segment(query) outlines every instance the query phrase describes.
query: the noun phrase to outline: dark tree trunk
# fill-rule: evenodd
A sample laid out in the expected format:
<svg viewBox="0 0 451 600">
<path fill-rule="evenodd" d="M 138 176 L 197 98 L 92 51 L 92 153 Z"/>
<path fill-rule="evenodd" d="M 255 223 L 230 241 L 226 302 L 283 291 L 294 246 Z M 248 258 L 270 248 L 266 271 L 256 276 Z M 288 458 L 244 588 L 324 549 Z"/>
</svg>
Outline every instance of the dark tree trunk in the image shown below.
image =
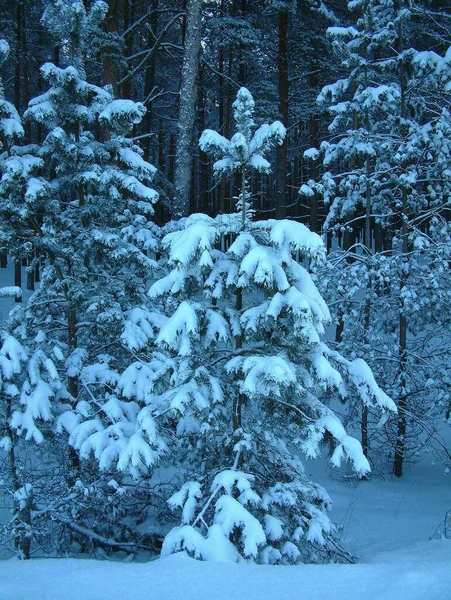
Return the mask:
<svg viewBox="0 0 451 600">
<path fill-rule="evenodd" d="M 132 6 L 130 6 L 130 0 L 123 0 L 123 29 L 126 31 L 130 24 L 132 15 L 131 14 L 132 10 Z M 124 78 L 121 88 L 121 98 L 129 98 L 131 95 L 131 88 L 132 78 Z M 129 57 L 132 55 L 133 41 L 133 34 L 125 36 L 125 46 L 124 53 L 125 57 Z"/>
<path fill-rule="evenodd" d="M 284 125 L 288 126 L 288 96 L 289 92 L 288 69 L 288 11 L 283 9 L 279 11 L 278 20 L 278 84 L 279 106 L 279 117 Z M 284 218 L 286 214 L 287 164 L 288 140 L 288 134 L 284 139 L 282 144 L 277 147 L 276 175 L 275 194 L 275 214 L 276 218 Z"/>
<path fill-rule="evenodd" d="M 146 104 L 147 111 L 142 121 L 141 129 L 144 134 L 149 134 L 152 128 L 153 110 L 153 103 L 151 99 L 155 84 L 156 64 L 157 54 L 155 51 L 151 57 L 145 72 L 144 93 L 144 98 L 149 99 Z M 154 37 L 158 35 L 158 12 L 159 0 L 152 0 L 152 9 L 149 23 L 150 27 L 147 38 L 147 43 L 150 48 L 152 46 Z M 151 160 L 150 146 L 151 147 L 150 137 L 147 137 L 144 146 L 144 156 L 145 160 Z"/>
<path fill-rule="evenodd" d="M 210 212 L 209 209 L 210 204 L 209 200 L 210 194 L 209 190 L 210 184 L 210 180 L 208 170 L 208 157 L 203 151 L 199 150 L 199 160 L 198 195 L 198 207 L 200 212 L 207 214 Z M 200 85 L 199 92 L 199 130 L 202 131 L 205 129 L 205 97 L 202 91 L 202 85 Z M 199 81 L 202 82 L 202 70 L 200 67 Z"/>
<path fill-rule="evenodd" d="M 120 77 L 117 62 L 114 56 L 110 53 L 104 58 L 103 69 L 103 83 L 112 85 L 115 96 L 118 96 L 119 92 L 118 84 Z M 109 8 L 105 22 L 105 26 L 108 32 L 111 33 L 117 32 L 119 27 L 119 0 L 108 0 L 108 4 Z"/>
<path fill-rule="evenodd" d="M 22 266 L 20 260 L 16 259 L 14 265 L 14 285 L 20 288 L 22 287 L 22 275 L 21 270 Z M 22 295 L 15 297 L 15 302 L 17 303 L 21 303 L 22 301 Z"/>
<path fill-rule="evenodd" d="M 405 453 L 405 441 L 407 430 L 407 422 L 406 418 L 407 400 L 406 394 L 407 388 L 407 320 L 402 302 L 400 298 L 399 311 L 399 332 L 398 345 L 399 367 L 399 382 L 400 394 L 397 405 L 398 409 L 398 416 L 393 469 L 394 475 L 398 477 L 402 476 Z M 400 290 L 407 284 L 409 267 L 408 212 L 408 190 L 403 186 L 401 201 L 401 224 L 402 256 L 400 268 Z M 399 78 L 401 98 L 400 109 L 400 119 L 405 119 L 407 115 L 406 110 L 406 94 L 407 90 L 405 66 L 402 59 L 399 64 Z M 403 47 L 403 39 L 402 22 L 400 22 L 397 43 L 400 52 Z M 402 127 L 401 135 L 405 137 L 407 131 Z"/>
<path fill-rule="evenodd" d="M 399 316 L 399 337 L 398 342 L 399 364 L 399 387 L 401 391 L 397 404 L 398 410 L 397 430 L 395 448 L 395 452 L 393 468 L 394 475 L 398 477 L 402 477 L 405 452 L 405 439 L 407 431 L 407 422 L 406 418 L 407 400 L 406 396 L 407 380 L 407 319 L 403 311 L 402 301 L 400 301 Z M 408 230 L 406 220 L 403 220 L 402 229 L 402 250 L 404 257 L 404 261 L 409 260 L 407 256 L 408 250 Z M 402 264 L 401 269 L 400 289 L 402 289 L 407 282 L 407 266 Z M 407 193 L 404 189 L 402 192 L 402 200 L 403 214 L 407 215 Z"/>
</svg>

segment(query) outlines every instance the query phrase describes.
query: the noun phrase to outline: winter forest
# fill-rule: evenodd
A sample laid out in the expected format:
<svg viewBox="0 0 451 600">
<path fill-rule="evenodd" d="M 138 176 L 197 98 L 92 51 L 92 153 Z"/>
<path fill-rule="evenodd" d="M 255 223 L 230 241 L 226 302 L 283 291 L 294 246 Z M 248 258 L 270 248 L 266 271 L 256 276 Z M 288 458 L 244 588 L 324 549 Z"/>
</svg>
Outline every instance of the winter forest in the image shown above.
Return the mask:
<svg viewBox="0 0 451 600">
<path fill-rule="evenodd" d="M 8 600 L 85 598 L 182 600 L 294 598 L 451 599 L 451 486 L 451 145 L 451 4 L 432 0 L 2 0 L 0 12 L 0 597 Z"/>
</svg>

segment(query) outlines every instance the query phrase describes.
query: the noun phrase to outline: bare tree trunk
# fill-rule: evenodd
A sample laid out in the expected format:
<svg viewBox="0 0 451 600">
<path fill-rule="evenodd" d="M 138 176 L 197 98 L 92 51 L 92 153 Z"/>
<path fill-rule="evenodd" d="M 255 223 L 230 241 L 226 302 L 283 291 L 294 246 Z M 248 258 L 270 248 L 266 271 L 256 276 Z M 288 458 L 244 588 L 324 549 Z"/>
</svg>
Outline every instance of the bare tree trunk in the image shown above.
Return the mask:
<svg viewBox="0 0 451 600">
<path fill-rule="evenodd" d="M 156 66 L 156 61 L 157 53 L 154 53 L 151 58 L 145 72 L 144 95 L 145 98 L 151 97 L 155 82 Z M 158 10 L 159 0 L 152 0 L 152 10 L 150 14 L 150 28 L 148 34 L 148 46 L 151 47 L 153 40 L 153 36 L 158 36 Z M 141 129 L 144 134 L 148 134 L 151 130 L 152 126 L 153 108 L 153 104 L 151 100 L 149 100 L 146 105 L 147 111 L 142 121 Z M 150 159 L 150 137 L 145 139 L 144 150 L 144 157 L 148 162 Z"/>
<path fill-rule="evenodd" d="M 319 200 L 318 193 L 315 191 L 314 195 L 309 198 L 310 203 L 309 224 L 309 228 L 314 232 L 319 232 L 318 213 L 318 204 Z M 319 148 L 319 117 L 317 113 L 315 113 L 310 116 L 309 123 L 309 134 L 310 138 L 309 142 L 311 147 Z M 317 158 L 310 161 L 310 177 L 315 180 L 319 177 L 320 171 L 320 158 Z"/>
<path fill-rule="evenodd" d="M 175 179 L 174 177 L 175 193 L 172 214 L 172 218 L 180 218 L 189 214 L 193 159 L 193 139 L 196 114 L 197 92 L 197 82 L 201 45 L 200 47 L 201 34 L 202 0 L 187 0 L 185 47 L 181 76 L 180 99 L 176 147 Z"/>
<path fill-rule="evenodd" d="M 398 410 L 397 430 L 393 471 L 394 475 L 398 477 L 402 476 L 405 451 L 405 438 L 407 430 L 406 414 L 407 402 L 406 396 L 407 378 L 407 319 L 403 312 L 402 300 L 400 301 L 399 314 L 399 337 L 398 341 L 399 365 L 400 376 L 399 379 L 399 387 L 401 391 L 397 404 Z M 407 256 L 408 248 L 408 235 L 406 219 L 402 220 L 402 245 L 403 261 L 408 260 Z M 407 269 L 403 263 L 401 272 L 400 289 L 405 286 L 407 278 Z M 407 214 L 407 192 L 404 188 L 402 194 L 402 204 L 403 216 Z"/>
<path fill-rule="evenodd" d="M 364 246 L 371 252 L 371 211 L 372 211 L 370 178 L 371 170 L 371 162 L 369 156 L 366 159 L 366 206 L 364 238 Z M 364 310 L 364 342 L 367 346 L 369 342 L 369 330 L 371 319 L 371 277 L 369 277 L 367 286 Z M 368 420 L 368 405 L 362 404 L 361 427 L 361 440 L 363 453 L 368 459 L 369 453 Z"/>
<path fill-rule="evenodd" d="M 112 85 L 115 97 L 119 94 L 118 84 L 119 78 L 120 80 L 118 66 L 114 56 L 110 54 L 105 57 L 103 68 L 103 83 Z M 118 11 L 119 9 L 118 4 L 118 0 L 108 0 L 108 4 L 109 8 L 105 22 L 106 30 L 111 33 L 118 31 L 119 24 Z"/>
<path fill-rule="evenodd" d="M 245 53 L 245 45 L 241 40 L 238 46 L 239 53 L 238 58 L 239 67 L 238 72 L 238 82 L 240 86 L 246 85 L 247 66 L 246 62 Z M 239 15 L 241 18 L 245 18 L 247 7 L 247 0 L 240 0 L 240 6 Z M 234 17 L 236 13 L 236 4 L 234 1 L 233 13 Z"/>
<path fill-rule="evenodd" d="M 197 205 L 200 212 L 207 214 L 209 213 L 210 201 L 210 196 L 211 192 L 209 190 L 210 185 L 209 183 L 210 179 L 208 173 L 208 157 L 203 151 L 199 150 L 198 173 L 199 171 L 198 184 L 198 203 Z M 202 83 L 199 85 L 199 128 L 202 132 L 205 128 L 205 97 L 202 91 Z M 200 67 L 199 81 L 202 82 L 202 70 Z"/>
<path fill-rule="evenodd" d="M 20 46 L 20 52 L 23 74 L 23 97 L 22 99 L 24 106 L 27 106 L 30 99 L 29 83 L 29 74 L 28 67 L 30 62 L 27 51 L 27 31 L 26 12 L 22 7 L 21 16 L 22 20 L 21 29 L 21 39 L 19 40 Z M 31 123 L 27 118 L 24 123 L 25 134 L 27 139 L 30 139 L 31 135 Z"/>
<path fill-rule="evenodd" d="M 162 174 L 165 172 L 165 132 L 161 118 L 159 121 L 158 142 L 158 168 Z"/>
<path fill-rule="evenodd" d="M 285 126 L 287 126 L 288 120 L 288 95 L 289 91 L 288 70 L 288 42 L 287 38 L 288 26 L 288 9 L 280 9 L 278 19 L 278 81 L 279 103 L 279 117 Z M 276 218 L 284 218 L 286 214 L 287 162 L 288 136 L 285 136 L 282 144 L 277 147 L 275 204 L 275 214 Z"/>
<path fill-rule="evenodd" d="M 35 287 L 35 268 L 32 266 L 30 266 L 27 271 L 27 275 L 26 288 L 31 291 L 34 291 Z"/>
<path fill-rule="evenodd" d="M 123 27 L 126 31 L 132 21 L 132 6 L 130 6 L 130 0 L 123 0 Z M 129 98 L 131 94 L 131 78 L 125 78 L 121 86 L 121 98 Z M 124 56 L 127 58 L 132 55 L 133 39 L 133 34 L 125 36 L 125 41 Z"/>
<path fill-rule="evenodd" d="M 402 300 L 400 300 L 399 311 L 399 332 L 398 345 L 399 367 L 399 382 L 400 394 L 397 405 L 398 409 L 398 414 L 397 429 L 393 470 L 394 475 L 398 477 L 402 476 L 405 453 L 405 438 L 407 430 L 406 412 L 407 404 L 407 399 L 406 395 L 407 387 L 407 319 L 404 313 L 403 308 Z M 408 218 L 408 196 L 407 189 L 403 186 L 402 191 L 401 225 L 402 247 L 401 271 L 400 280 L 400 290 L 404 287 L 407 282 L 408 274 L 408 264 L 409 259 L 408 252 L 409 248 L 407 220 Z M 400 119 L 406 119 L 406 76 L 404 62 L 400 60 L 399 73 L 401 98 Z M 402 46 L 402 23 L 399 23 L 398 46 L 401 51 Z M 404 137 L 405 132 L 402 132 Z"/>
<path fill-rule="evenodd" d="M 22 24 L 23 19 L 22 15 L 23 11 L 23 3 L 21 0 L 17 3 L 16 14 L 16 36 L 18 52 L 15 65 L 14 74 L 14 101 L 16 109 L 20 112 L 22 112 L 21 97 L 21 78 L 23 57 L 22 56 Z"/>
<path fill-rule="evenodd" d="M 21 261 L 18 259 L 16 259 L 14 265 L 14 285 L 21 288 L 22 286 L 21 264 Z M 17 303 L 21 303 L 22 301 L 22 295 L 15 297 L 15 302 Z"/>
</svg>

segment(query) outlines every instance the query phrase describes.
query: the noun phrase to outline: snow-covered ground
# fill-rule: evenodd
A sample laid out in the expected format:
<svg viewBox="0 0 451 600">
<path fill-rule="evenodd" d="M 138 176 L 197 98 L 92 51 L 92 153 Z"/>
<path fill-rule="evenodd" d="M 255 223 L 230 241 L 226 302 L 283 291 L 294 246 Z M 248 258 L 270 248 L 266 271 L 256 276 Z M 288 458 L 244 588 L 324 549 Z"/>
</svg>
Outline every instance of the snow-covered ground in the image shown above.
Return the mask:
<svg viewBox="0 0 451 600">
<path fill-rule="evenodd" d="M 341 539 L 345 548 L 360 557 L 356 565 L 302 565 L 294 567 L 276 567 L 219 563 L 200 563 L 182 553 L 147 563 L 136 563 L 67 559 L 0 560 L 0 600 L 242 600 L 358 600 L 451 600 L 451 540 L 430 540 L 441 524 L 447 510 L 451 508 L 451 476 L 444 475 L 442 466 L 426 456 L 420 464 L 409 466 L 402 480 L 376 474 L 367 482 L 345 482 L 340 471 L 333 473 L 324 461 L 310 461 L 306 467 L 309 474 L 326 488 L 334 502 L 332 518 L 342 529 Z M 0 271 L 0 287 L 13 285 L 13 275 L 11 267 Z M 14 305 L 14 301 L 2 299 L 0 303 L 0 321 Z"/>
<path fill-rule="evenodd" d="M 386 552 L 402 553 L 416 544 L 424 542 L 434 535 L 442 524 L 447 510 L 451 509 L 451 475 L 444 475 L 444 466 L 427 457 L 420 464 L 406 465 L 405 474 L 400 480 L 388 474 L 384 477 L 373 475 L 370 481 L 348 484 L 340 481 L 340 470 L 336 470 L 337 480 L 329 481 L 324 468 L 324 462 L 311 462 L 311 475 L 326 488 L 333 501 L 332 520 L 342 528 L 341 540 L 346 549 L 358 556 L 361 562 L 372 562 L 375 554 Z M 451 576 L 451 542 L 449 549 L 450 570 Z M 451 586 L 449 598 L 451 600 Z"/>
<path fill-rule="evenodd" d="M 420 464 L 409 467 L 404 478 L 400 480 L 375 476 L 368 482 L 348 484 L 337 479 L 328 481 L 327 468 L 320 462 L 308 463 L 308 469 L 328 490 L 334 501 L 333 518 L 343 529 L 342 540 L 346 548 L 360 556 L 356 565 L 302 565 L 294 567 L 280 567 L 197 562 L 182 553 L 147 563 L 131 563 L 68 559 L 36 559 L 23 563 L 15 559 L 0 561 L 0 600 L 235 600 L 329 600 L 451 600 L 451 540 L 430 540 L 451 505 L 451 480 L 443 474 L 443 467 L 426 459 Z"/>
<path fill-rule="evenodd" d="M 219 600 L 364 600 L 449 600 L 451 596 L 451 541 L 431 541 L 405 549 L 402 553 L 391 551 L 380 554 L 371 562 L 354 565 L 309 565 L 294 567 L 272 567 L 223 563 L 200 563 L 183 554 L 175 555 L 146 564 L 130 564 L 71 559 L 39 560 L 22 563 L 18 561 L 6 561 L 0 564 L 0 597 L 4 600 Z"/>
</svg>

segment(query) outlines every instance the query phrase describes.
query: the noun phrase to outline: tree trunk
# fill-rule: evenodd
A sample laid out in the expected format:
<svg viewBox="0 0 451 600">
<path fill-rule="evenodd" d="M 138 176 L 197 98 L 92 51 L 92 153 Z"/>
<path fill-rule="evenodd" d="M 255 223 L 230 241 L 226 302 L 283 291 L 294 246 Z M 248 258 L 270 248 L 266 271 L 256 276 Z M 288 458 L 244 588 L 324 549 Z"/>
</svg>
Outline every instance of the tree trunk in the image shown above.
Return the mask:
<svg viewBox="0 0 451 600">
<path fill-rule="evenodd" d="M 232 412 L 232 426 L 233 432 L 242 427 L 242 395 L 238 393 L 234 398 Z M 236 309 L 239 314 L 242 310 L 242 289 L 237 287 L 236 294 Z M 242 348 L 243 342 L 241 334 L 235 338 L 235 348 L 238 349 Z"/>
<path fill-rule="evenodd" d="M 103 83 L 112 85 L 115 97 L 119 94 L 118 84 L 119 78 L 120 80 L 118 66 L 114 56 L 110 53 L 105 57 L 103 65 Z M 109 8 L 105 22 L 105 27 L 109 33 L 117 32 L 119 26 L 118 9 L 119 11 L 118 0 L 108 0 L 108 4 Z"/>
<path fill-rule="evenodd" d="M 69 489 L 73 487 L 79 477 L 80 461 L 75 449 L 68 445 L 69 471 L 67 478 L 67 484 Z M 68 311 L 67 324 L 68 342 L 69 350 L 74 350 L 77 346 L 76 329 L 77 317 L 75 308 L 70 307 Z M 68 377 L 68 391 L 73 399 L 74 403 L 76 403 L 78 392 L 78 385 L 76 377 Z"/>
<path fill-rule="evenodd" d="M 369 255 L 371 252 L 371 216 L 372 210 L 370 176 L 371 176 L 371 160 L 368 156 L 366 159 L 366 195 L 364 241 L 364 245 L 367 249 Z M 371 292 L 372 288 L 371 275 L 369 275 L 367 286 L 364 310 L 364 343 L 367 348 L 369 344 L 369 330 L 371 319 Z M 368 405 L 362 404 L 361 427 L 361 440 L 363 453 L 368 459 L 369 453 L 368 422 Z M 367 131 L 369 131 L 369 121 L 367 118 Z"/>
<path fill-rule="evenodd" d="M 180 99 L 176 146 L 176 158 L 174 183 L 175 187 L 175 195 L 172 210 L 172 218 L 180 218 L 189 214 L 193 159 L 193 140 L 196 114 L 197 92 L 197 82 L 200 54 L 202 7 L 202 0 L 187 0 L 185 47 L 181 76 Z"/>
<path fill-rule="evenodd" d="M 405 453 L 405 438 L 407 430 L 406 411 L 407 403 L 407 319 L 405 315 L 402 300 L 400 300 L 399 309 L 399 334 L 398 345 L 399 367 L 399 382 L 400 394 L 397 405 L 398 409 L 398 414 L 397 429 L 393 470 L 395 476 L 400 477 L 402 476 Z M 402 246 L 402 256 L 400 268 L 401 272 L 400 277 L 400 289 L 401 291 L 407 282 L 409 269 L 409 257 L 408 252 L 409 248 L 407 219 L 408 221 L 408 194 L 407 189 L 403 186 L 402 191 L 401 226 Z M 404 62 L 400 60 L 399 73 L 401 100 L 400 115 L 401 119 L 405 119 L 406 115 L 406 76 Z M 400 51 L 402 46 L 402 23 L 400 23 L 399 28 L 398 43 Z M 402 137 L 405 137 L 407 131 L 402 131 Z"/>
<path fill-rule="evenodd" d="M 288 95 L 289 91 L 288 72 L 288 42 L 287 38 L 288 24 L 288 10 L 279 10 L 278 25 L 278 82 L 279 104 L 279 117 L 284 125 L 287 126 L 288 120 Z M 286 213 L 287 164 L 288 134 L 284 139 L 282 144 L 277 147 L 275 205 L 275 214 L 276 218 L 285 218 Z"/>
<path fill-rule="evenodd" d="M 199 150 L 199 159 L 198 163 L 199 167 L 198 188 L 198 210 L 203 213 L 208 214 L 210 205 L 210 180 L 208 172 L 208 157 L 203 151 Z M 202 91 L 202 85 L 200 85 L 199 94 L 199 128 L 202 132 L 205 128 L 205 97 Z M 199 80 L 202 81 L 202 71 L 200 68 Z"/>
<path fill-rule="evenodd" d="M 240 40 L 239 47 L 239 54 L 238 61 L 239 65 L 238 76 L 238 81 L 240 87 L 246 85 L 247 66 L 246 62 L 245 51 L 245 44 Z M 244 20 L 247 8 L 246 4 L 247 4 L 246 0 L 241 0 L 240 5 L 239 16 Z M 233 9 L 233 17 L 236 13 L 236 5 Z"/>
<path fill-rule="evenodd" d="M 14 285 L 21 288 L 22 286 L 21 264 L 20 260 L 16 259 L 14 265 Z M 15 297 L 15 302 L 17 303 L 21 303 L 22 301 L 22 295 Z"/>
<path fill-rule="evenodd" d="M 28 290 L 33 291 L 34 291 L 35 287 L 35 268 L 32 266 L 30 266 L 27 271 L 27 281 L 26 286 Z"/>
<path fill-rule="evenodd" d="M 16 36 L 18 52 L 15 65 L 14 74 L 14 103 L 16 108 L 20 113 L 22 112 L 21 97 L 21 82 L 22 60 L 22 22 L 23 3 L 20 0 L 17 4 L 16 13 Z"/>
<path fill-rule="evenodd" d="M 402 476 L 405 451 L 405 438 L 407 430 L 406 412 L 407 404 L 407 319 L 403 312 L 402 300 L 400 301 L 399 314 L 399 338 L 398 342 L 399 364 L 399 382 L 400 394 L 397 405 L 398 409 L 397 432 L 396 436 L 395 451 L 393 470 L 395 476 L 400 477 Z M 405 261 L 409 260 L 407 255 L 408 251 L 408 233 L 406 219 L 402 219 L 402 247 L 403 259 L 401 267 L 400 288 L 401 290 L 407 282 L 408 270 Z M 407 191 L 403 188 L 402 195 L 402 202 L 403 216 L 407 216 Z"/>
<path fill-rule="evenodd" d="M 149 98 L 152 94 L 155 85 L 156 63 L 157 53 L 154 53 L 151 58 L 145 72 L 144 94 L 144 98 Z M 157 37 L 158 31 L 158 8 L 159 0 L 152 0 L 152 10 L 150 16 L 150 28 L 148 34 L 147 43 L 150 48 L 153 43 L 153 39 L 152 34 Z M 151 100 L 149 100 L 146 105 L 147 111 L 142 121 L 141 130 L 143 134 L 148 134 L 151 130 L 152 126 L 153 108 L 153 104 Z M 145 138 L 144 149 L 144 156 L 145 160 L 150 161 L 150 137 Z"/>
<path fill-rule="evenodd" d="M 313 196 L 309 197 L 310 210 L 309 217 L 309 228 L 314 232 L 319 232 L 318 213 L 318 204 L 319 200 L 318 193 L 315 191 Z M 319 148 L 319 117 L 316 112 L 309 117 L 309 143 L 310 147 Z M 316 180 L 319 178 L 320 172 L 320 157 L 309 161 L 310 169 L 310 175 L 311 179 Z"/>
<path fill-rule="evenodd" d="M 132 21 L 132 17 L 131 13 L 133 8 L 130 4 L 130 0 L 123 0 L 123 29 L 126 31 Z M 131 95 L 131 78 L 125 78 L 121 86 L 121 98 L 129 98 Z M 125 36 L 125 42 L 124 55 L 126 58 L 132 56 L 133 40 L 133 34 Z"/>
</svg>

